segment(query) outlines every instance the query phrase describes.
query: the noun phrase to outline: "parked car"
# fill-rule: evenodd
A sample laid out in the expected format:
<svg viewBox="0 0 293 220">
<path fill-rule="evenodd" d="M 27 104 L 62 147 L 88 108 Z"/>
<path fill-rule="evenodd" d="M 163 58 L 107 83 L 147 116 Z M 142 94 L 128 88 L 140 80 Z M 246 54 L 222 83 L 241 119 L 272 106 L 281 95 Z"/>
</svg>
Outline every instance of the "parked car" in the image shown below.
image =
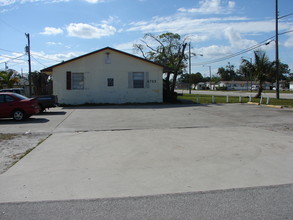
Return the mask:
<svg viewBox="0 0 293 220">
<path fill-rule="evenodd" d="M 25 95 L 25 92 L 23 88 L 8 88 L 6 89 L 1 89 L 0 92 L 6 92 L 17 93 L 21 95 Z"/>
<path fill-rule="evenodd" d="M 24 119 L 28 118 L 32 115 L 37 114 L 40 112 L 40 108 L 38 102 L 36 98 L 28 98 L 17 93 L 4 92 L 0 92 L 0 118 L 12 118 L 17 121 L 20 121 Z"/>
</svg>

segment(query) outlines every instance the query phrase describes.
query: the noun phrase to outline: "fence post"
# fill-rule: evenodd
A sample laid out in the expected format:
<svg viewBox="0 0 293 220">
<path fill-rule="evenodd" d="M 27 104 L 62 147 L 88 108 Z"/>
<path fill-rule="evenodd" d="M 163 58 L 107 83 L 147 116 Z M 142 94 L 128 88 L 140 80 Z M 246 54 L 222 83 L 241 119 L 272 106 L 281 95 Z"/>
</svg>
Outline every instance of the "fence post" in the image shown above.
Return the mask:
<svg viewBox="0 0 293 220">
<path fill-rule="evenodd" d="M 260 103 L 261 104 L 262 104 L 263 96 L 261 94 Z"/>
<path fill-rule="evenodd" d="M 243 102 L 242 101 L 242 97 L 240 95 L 239 97 L 239 103 Z"/>
<path fill-rule="evenodd" d="M 197 95 L 196 99 L 196 103 L 199 104 L 200 104 L 199 97 L 199 95 Z"/>
<path fill-rule="evenodd" d="M 229 96 L 227 94 L 226 99 L 226 103 L 229 103 Z"/>
<path fill-rule="evenodd" d="M 252 96 L 250 94 L 249 98 L 249 102 L 253 101 L 252 100 Z"/>
<path fill-rule="evenodd" d="M 212 96 L 212 104 L 214 104 L 214 100 L 215 102 L 214 97 L 214 96 Z"/>
<path fill-rule="evenodd" d="M 268 106 L 270 98 L 268 96 L 267 98 L 266 103 Z"/>
</svg>

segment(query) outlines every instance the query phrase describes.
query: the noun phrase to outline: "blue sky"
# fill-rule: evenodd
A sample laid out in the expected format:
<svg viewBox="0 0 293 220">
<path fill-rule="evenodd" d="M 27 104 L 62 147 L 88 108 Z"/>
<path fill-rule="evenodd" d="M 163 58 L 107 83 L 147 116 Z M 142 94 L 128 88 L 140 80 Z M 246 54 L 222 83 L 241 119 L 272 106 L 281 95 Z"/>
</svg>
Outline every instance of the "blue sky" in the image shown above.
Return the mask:
<svg viewBox="0 0 293 220">
<path fill-rule="evenodd" d="M 0 28 L 1 32 L 0 51 L 0 69 L 4 69 L 6 63 L 8 67 L 24 73 L 28 72 L 27 57 L 24 51 L 27 41 L 24 33 L 29 33 L 31 40 L 32 70 L 35 71 L 71 58 L 109 46 L 133 54 L 133 43 L 139 43 L 145 33 L 151 33 L 156 35 L 167 32 L 178 33 L 192 45 L 192 52 L 204 55 L 192 57 L 192 72 L 200 72 L 205 76 L 209 75 L 208 66 L 211 66 L 213 76 L 219 67 L 226 66 L 229 62 L 238 68 L 242 56 L 249 58 L 254 56 L 252 51 L 218 62 L 213 61 L 239 52 L 258 44 L 274 36 L 275 26 L 275 0 L 144 0 L 0 0 Z M 280 35 L 280 62 L 287 63 L 293 70 L 293 32 Z M 293 30 L 293 15 L 279 20 L 279 34 Z M 279 16 L 287 15 L 293 12 L 292 0 L 279 0 Z M 266 51 L 271 60 L 275 59 L 274 50 L 276 42 L 272 41 L 269 45 L 257 48 Z"/>
</svg>

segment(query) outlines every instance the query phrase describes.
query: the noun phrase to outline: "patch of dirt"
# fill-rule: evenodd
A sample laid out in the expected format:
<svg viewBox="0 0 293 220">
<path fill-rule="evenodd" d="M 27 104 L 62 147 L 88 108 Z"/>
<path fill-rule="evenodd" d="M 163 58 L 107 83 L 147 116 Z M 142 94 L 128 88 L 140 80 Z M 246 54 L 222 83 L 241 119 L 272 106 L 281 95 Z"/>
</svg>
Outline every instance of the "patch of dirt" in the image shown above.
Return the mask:
<svg viewBox="0 0 293 220">
<path fill-rule="evenodd" d="M 48 137 L 48 134 L 34 134 L 28 133 L 23 135 L 19 134 L 0 134 L 0 174 L 4 173 L 5 172 L 18 161 L 40 143 Z"/>
</svg>

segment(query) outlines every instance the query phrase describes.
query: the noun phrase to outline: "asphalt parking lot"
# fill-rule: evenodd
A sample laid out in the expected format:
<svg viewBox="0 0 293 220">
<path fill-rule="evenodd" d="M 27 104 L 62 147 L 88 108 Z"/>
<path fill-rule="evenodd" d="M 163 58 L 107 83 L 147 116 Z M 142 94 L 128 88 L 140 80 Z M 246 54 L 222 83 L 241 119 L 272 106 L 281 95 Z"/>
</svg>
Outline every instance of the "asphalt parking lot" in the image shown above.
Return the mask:
<svg viewBox="0 0 293 220">
<path fill-rule="evenodd" d="M 0 133 L 22 133 L 26 131 L 41 133 L 52 134 L 49 138 L 4 174 L 0 175 L 0 203 L 80 200 L 113 198 L 146 197 L 154 195 L 205 192 L 216 190 L 223 190 L 275 186 L 289 186 L 289 192 L 293 181 L 293 175 L 292 171 L 293 163 L 293 111 L 289 109 L 279 109 L 243 104 L 228 104 L 224 105 L 148 105 L 126 106 L 110 106 L 67 108 L 56 108 L 42 115 L 35 116 L 23 123 L 6 120 L 0 120 Z M 292 205 L 292 190 L 291 195 L 283 201 L 288 205 Z M 292 210 L 286 210 L 286 215 L 292 214 Z M 281 205 L 282 201 L 276 201 Z"/>
</svg>

